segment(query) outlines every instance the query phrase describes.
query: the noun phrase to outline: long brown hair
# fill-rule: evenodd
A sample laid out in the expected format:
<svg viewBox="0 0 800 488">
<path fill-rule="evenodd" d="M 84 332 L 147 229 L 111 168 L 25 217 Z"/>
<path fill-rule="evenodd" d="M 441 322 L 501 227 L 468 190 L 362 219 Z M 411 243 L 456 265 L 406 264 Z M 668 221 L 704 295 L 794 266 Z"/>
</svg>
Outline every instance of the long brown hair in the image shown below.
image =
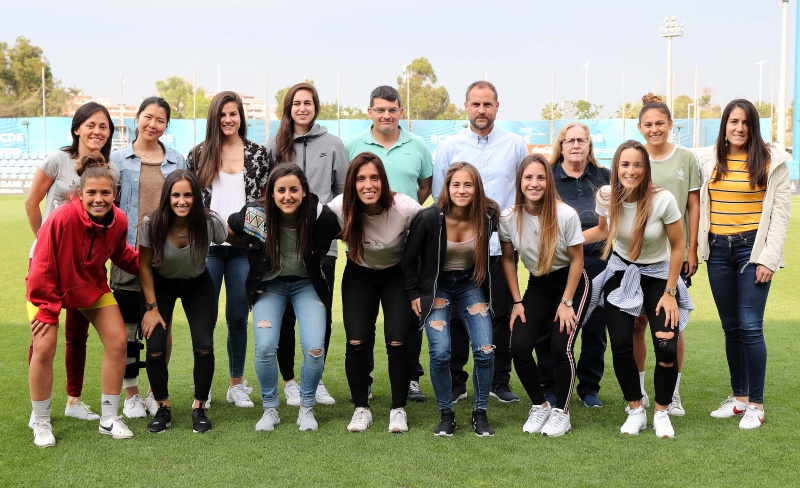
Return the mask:
<svg viewBox="0 0 800 488">
<path fill-rule="evenodd" d="M 282 177 L 295 176 L 299 179 L 301 186 L 306 195 L 298 209 L 299 217 L 297 229 L 297 241 L 296 252 L 298 257 L 302 258 L 311 245 L 311 227 L 313 223 L 315 209 L 311 205 L 312 198 L 307 179 L 302 169 L 292 163 L 283 163 L 274 168 L 269 177 L 265 193 L 262 198 L 264 204 L 266 216 L 266 235 L 265 242 L 272 272 L 275 271 L 280 263 L 280 224 L 282 213 L 277 206 L 273 197 L 276 181 Z"/>
<path fill-rule="evenodd" d="M 612 250 L 612 242 L 616 239 L 619 227 L 619 223 L 623 202 L 637 203 L 636 215 L 634 219 L 631 244 L 629 251 L 630 260 L 636 260 L 641 252 L 643 245 L 645 227 L 652 210 L 653 195 L 660 190 L 652 184 L 650 161 L 647 150 L 640 142 L 629 140 L 619 146 L 614 155 L 611 169 L 610 186 L 611 190 L 608 196 L 598 192 L 598 198 L 609 201 L 603 203 L 608 209 L 609 234 L 604 247 L 603 258 L 607 259 Z M 642 181 L 636 188 L 629 190 L 622 186 L 619 175 L 619 165 L 622 152 L 628 149 L 633 149 L 639 152 L 642 159 L 644 170 Z"/>
<path fill-rule="evenodd" d="M 220 125 L 220 116 L 224 105 L 230 102 L 237 103 L 240 119 L 240 126 L 237 133 L 243 140 L 247 136 L 247 124 L 242 100 L 237 94 L 231 91 L 223 91 L 215 95 L 211 102 L 208 112 L 205 140 L 202 144 L 192 149 L 192 158 L 195 162 L 199 182 L 202 188 L 208 188 L 217 177 L 222 165 L 221 154 L 223 141 L 223 137 Z"/>
<path fill-rule="evenodd" d="M 441 208 L 446 215 L 450 213 L 454 205 L 450 196 L 449 186 L 455 173 L 462 170 L 467 172 L 472 176 L 474 190 L 469 211 L 469 223 L 473 230 L 475 238 L 475 245 L 473 279 L 477 284 L 482 284 L 484 276 L 488 273 L 488 249 L 491 232 L 487 218 L 490 208 L 498 211 L 497 203 L 486 196 L 480 174 L 474 166 L 466 162 L 456 162 L 451 165 L 446 173 L 443 185 L 436 204 Z"/>
<path fill-rule="evenodd" d="M 149 219 L 150 243 L 153 250 L 153 266 L 160 266 L 163 259 L 165 246 L 169 230 L 174 224 L 175 215 L 171 203 L 171 196 L 173 185 L 182 180 L 186 180 L 189 184 L 193 195 L 193 202 L 187 218 L 188 228 L 188 237 L 190 245 L 190 258 L 193 266 L 198 267 L 205 261 L 209 248 L 208 222 L 210 210 L 204 208 L 202 202 L 201 191 L 197 177 L 190 169 L 172 171 L 166 178 L 164 182 L 158 207 L 148 215 Z"/>
<path fill-rule="evenodd" d="M 516 179 L 516 192 L 515 205 L 517 209 L 517 226 L 521 241 L 525 208 L 525 196 L 521 186 L 524 172 L 529 165 L 537 163 L 542 165 L 545 171 L 546 185 L 541 201 L 541 211 L 539 215 L 539 222 L 540 226 L 537 277 L 549 273 L 555 256 L 558 238 L 559 228 L 557 214 L 557 206 L 560 201 L 551 166 L 542 154 L 534 153 L 523 159 L 517 172 Z"/>
<path fill-rule="evenodd" d="M 391 208 L 394 202 L 393 198 L 395 193 L 391 191 L 384 165 L 378 156 L 370 152 L 364 152 L 357 155 L 349 165 L 345 178 L 342 206 L 343 220 L 343 227 L 341 233 L 341 238 L 348 246 L 347 257 L 355 262 L 363 262 L 364 224 L 364 205 L 358 197 L 356 187 L 356 181 L 359 170 L 367 164 L 373 164 L 377 170 L 381 186 L 379 198 L 377 203 L 383 212 Z"/>
<path fill-rule="evenodd" d="M 305 90 L 311 93 L 315 111 L 314 116 L 310 124 L 312 127 L 318 116 L 320 109 L 320 103 L 318 93 L 314 86 L 308 83 L 299 83 L 292 86 L 286 94 L 284 99 L 282 116 L 276 138 L 276 160 L 278 163 L 294 161 L 296 154 L 293 141 L 294 137 L 294 122 L 291 115 L 294 97 L 300 90 Z"/>
<path fill-rule="evenodd" d="M 588 151 L 587 164 L 590 164 L 597 168 L 601 168 L 594 154 L 593 142 L 590 129 L 585 123 L 574 121 L 566 124 L 559 132 L 556 139 L 550 159 L 550 164 L 553 165 L 563 162 L 563 152 L 562 150 L 563 142 L 566 138 L 566 134 L 568 130 L 575 127 L 579 127 L 583 128 L 588 139 L 588 143 L 585 150 Z"/>
<path fill-rule="evenodd" d="M 728 172 L 727 161 L 729 151 L 726 133 L 726 127 L 732 111 L 736 108 L 740 108 L 744 111 L 748 128 L 748 135 L 745 148 L 747 154 L 746 163 L 751 190 L 759 186 L 765 186 L 767 182 L 767 166 L 770 160 L 770 152 L 768 147 L 761 137 L 759 115 L 755 106 L 749 101 L 745 99 L 737 99 L 732 101 L 727 105 L 722 114 L 719 132 L 716 144 L 717 167 L 712 181 L 717 182 L 723 179 Z"/>
</svg>

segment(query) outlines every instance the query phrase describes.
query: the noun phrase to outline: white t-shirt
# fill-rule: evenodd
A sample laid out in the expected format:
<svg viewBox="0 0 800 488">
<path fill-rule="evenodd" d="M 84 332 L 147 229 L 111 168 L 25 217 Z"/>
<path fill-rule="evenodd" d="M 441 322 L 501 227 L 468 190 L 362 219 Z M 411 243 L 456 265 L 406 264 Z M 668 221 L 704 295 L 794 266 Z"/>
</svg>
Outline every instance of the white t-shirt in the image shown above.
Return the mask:
<svg viewBox="0 0 800 488">
<path fill-rule="evenodd" d="M 639 264 L 650 264 L 670 260 L 670 246 L 665 226 L 681 219 L 681 213 L 678 208 L 676 199 L 671 192 L 662 189 L 653 195 L 652 210 L 645 227 L 642 249 L 636 260 L 630 259 L 629 250 L 638 203 L 623 203 L 618 226 L 614 249 L 623 259 Z M 596 199 L 596 211 L 599 216 L 608 218 L 611 187 L 607 184 L 598 191 Z"/>
<path fill-rule="evenodd" d="M 364 225 L 363 262 L 356 263 L 367 268 L 378 270 L 385 269 L 395 265 L 400 262 L 411 221 L 422 208 L 417 201 L 403 194 L 395 193 L 393 206 L 379 215 L 371 216 L 364 214 Z M 343 195 L 339 195 L 327 204 L 330 209 L 337 216 L 340 226 L 344 225 L 342 210 Z"/>
<path fill-rule="evenodd" d="M 80 185 L 80 178 L 75 171 L 76 163 L 67 151 L 58 150 L 49 154 L 41 163 L 40 168 L 48 178 L 53 181 L 47 192 L 43 220 L 58 206 L 66 202 L 70 196 Z M 109 162 L 109 167 L 118 179 L 119 177 L 119 170 L 115 164 Z"/>
<path fill-rule="evenodd" d="M 210 209 L 220 215 L 225 222 L 231 214 L 239 212 L 246 203 L 246 193 L 244 177 L 244 169 L 240 172 L 235 174 L 230 174 L 219 171 L 218 176 L 212 183 L 212 193 L 210 205 Z M 226 242 L 221 245 L 231 245 Z"/>
<path fill-rule="evenodd" d="M 540 217 L 530 215 L 521 208 L 511 206 L 501 214 L 498 229 L 499 241 L 512 243 L 519 254 L 525 267 L 535 276 L 538 272 L 538 262 L 540 235 Z M 554 258 L 550 272 L 569 266 L 570 262 L 568 247 L 581 244 L 585 241 L 582 233 L 580 219 L 576 211 L 567 204 L 559 202 L 556 209 L 559 230 Z M 522 234 L 520 235 L 517 223 L 517 211 L 523 212 L 522 227 Z"/>
</svg>

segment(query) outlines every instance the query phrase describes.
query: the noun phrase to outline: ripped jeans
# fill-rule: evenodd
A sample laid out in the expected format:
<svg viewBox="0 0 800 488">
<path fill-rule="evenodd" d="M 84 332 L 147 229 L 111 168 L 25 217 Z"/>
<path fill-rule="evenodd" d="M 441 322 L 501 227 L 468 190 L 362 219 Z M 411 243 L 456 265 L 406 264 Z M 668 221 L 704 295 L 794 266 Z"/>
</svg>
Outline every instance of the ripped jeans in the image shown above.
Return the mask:
<svg viewBox="0 0 800 488">
<path fill-rule="evenodd" d="M 297 315 L 303 358 L 300 374 L 301 405 L 305 407 L 315 406 L 315 393 L 324 369 L 324 345 L 327 315 L 326 307 L 319 298 L 309 278 L 305 277 L 278 277 L 261 284 L 261 292 L 256 299 L 253 309 L 253 322 L 255 346 L 255 367 L 262 395 L 263 408 L 275 407 L 279 406 L 278 387 L 278 367 L 276 359 L 282 319 L 287 303 L 291 303 Z"/>
<path fill-rule="evenodd" d="M 444 271 L 440 273 L 437 281 L 435 298 L 433 306 L 425 321 L 425 328 L 429 344 L 430 362 L 430 374 L 439 410 L 452 410 L 452 380 L 450 372 L 451 344 L 449 326 L 454 304 L 460 313 L 469 335 L 474 359 L 473 371 L 474 399 L 474 409 L 486 409 L 494 372 L 494 348 L 492 336 L 492 319 L 487 298 L 480 286 L 472 280 L 472 269 L 455 271 Z"/>
</svg>

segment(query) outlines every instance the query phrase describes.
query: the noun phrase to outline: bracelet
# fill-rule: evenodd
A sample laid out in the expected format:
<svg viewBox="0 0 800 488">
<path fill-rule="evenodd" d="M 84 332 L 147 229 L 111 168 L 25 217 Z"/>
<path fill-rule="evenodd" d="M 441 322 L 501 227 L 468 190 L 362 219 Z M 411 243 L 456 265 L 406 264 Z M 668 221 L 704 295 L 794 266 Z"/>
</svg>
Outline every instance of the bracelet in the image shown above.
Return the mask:
<svg viewBox="0 0 800 488">
<path fill-rule="evenodd" d="M 519 301 L 514 301 L 513 303 L 514 305 L 518 304 L 522 304 L 524 302 L 521 300 Z"/>
</svg>

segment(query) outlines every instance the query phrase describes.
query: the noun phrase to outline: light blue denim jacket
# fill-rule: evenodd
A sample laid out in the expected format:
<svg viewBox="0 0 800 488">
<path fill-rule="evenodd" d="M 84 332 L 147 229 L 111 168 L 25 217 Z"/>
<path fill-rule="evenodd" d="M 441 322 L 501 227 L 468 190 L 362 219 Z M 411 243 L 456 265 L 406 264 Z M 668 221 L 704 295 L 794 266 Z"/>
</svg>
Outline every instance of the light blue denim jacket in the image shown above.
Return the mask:
<svg viewBox="0 0 800 488">
<path fill-rule="evenodd" d="M 127 242 L 136 247 L 138 226 L 139 182 L 141 159 L 135 154 L 132 144 L 124 148 L 114 151 L 110 156 L 111 162 L 115 163 L 119 169 L 120 175 L 119 206 L 128 216 L 128 225 Z M 165 147 L 165 157 L 161 167 L 162 175 L 166 176 L 173 171 L 187 168 L 183 155 L 171 149 Z"/>
</svg>

